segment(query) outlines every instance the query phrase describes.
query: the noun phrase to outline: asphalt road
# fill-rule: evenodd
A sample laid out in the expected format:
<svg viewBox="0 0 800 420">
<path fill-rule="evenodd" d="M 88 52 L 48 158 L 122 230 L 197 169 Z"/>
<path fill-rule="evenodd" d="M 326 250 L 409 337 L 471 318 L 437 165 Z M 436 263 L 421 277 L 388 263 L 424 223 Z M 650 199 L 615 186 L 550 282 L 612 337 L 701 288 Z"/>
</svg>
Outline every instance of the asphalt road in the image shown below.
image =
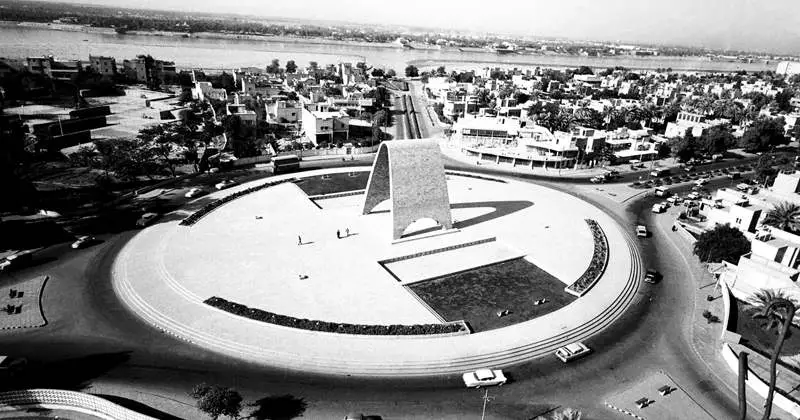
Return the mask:
<svg viewBox="0 0 800 420">
<path fill-rule="evenodd" d="M 203 381 L 237 387 L 248 399 L 287 394 L 305 398 L 310 406 L 307 417 L 335 418 L 350 409 L 391 418 L 478 418 L 482 403 L 481 392 L 464 389 L 459 378 L 451 377 L 428 381 L 371 381 L 322 377 L 264 368 L 205 351 L 167 336 L 143 324 L 120 304 L 109 284 L 109 270 L 116 251 L 135 231 L 102 237 L 105 242 L 89 249 L 72 252 L 64 244 L 47 249 L 40 265 L 11 274 L 0 274 L 0 285 L 19 278 L 46 273 L 52 275 L 43 300 L 46 309 L 49 325 L 40 329 L 0 333 L 2 353 L 26 355 L 43 369 L 34 369 L 28 386 L 86 389 L 90 383 L 103 389 L 117 383 L 141 390 L 141 401 L 152 401 L 156 407 L 165 397 L 189 402 L 185 395 L 196 384 Z M 585 419 L 606 419 L 615 416 L 602 405 L 604 396 L 655 370 L 664 369 L 719 420 L 735 417 L 735 395 L 718 383 L 692 349 L 687 331 L 693 290 L 688 269 L 658 233 L 640 243 L 647 266 L 657 268 L 669 280 L 655 286 L 643 285 L 639 297 L 624 318 L 586 343 L 596 351 L 588 358 L 564 366 L 552 356 L 508 370 L 514 382 L 492 391 L 487 419 L 527 419 L 561 405 L 583 409 Z M 650 203 L 657 198 L 645 196 L 624 208 L 597 201 L 623 225 L 632 229 L 638 223 L 651 224 Z M 308 161 L 303 166 L 317 168 L 343 165 L 342 161 Z M 580 196 L 576 190 L 559 182 L 546 184 Z M 481 167 L 477 172 L 498 173 Z"/>
</svg>

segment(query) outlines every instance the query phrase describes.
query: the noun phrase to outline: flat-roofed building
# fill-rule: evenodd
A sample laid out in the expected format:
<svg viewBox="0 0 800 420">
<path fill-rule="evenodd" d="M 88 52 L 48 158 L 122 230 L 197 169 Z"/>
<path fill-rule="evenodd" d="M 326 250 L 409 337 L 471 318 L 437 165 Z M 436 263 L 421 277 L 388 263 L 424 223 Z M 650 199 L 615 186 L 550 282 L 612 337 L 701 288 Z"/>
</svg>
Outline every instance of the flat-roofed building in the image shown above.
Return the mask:
<svg viewBox="0 0 800 420">
<path fill-rule="evenodd" d="M 90 55 L 89 58 L 91 68 L 97 73 L 104 76 L 112 76 L 116 75 L 117 71 L 116 61 L 114 57 L 98 56 Z"/>
</svg>

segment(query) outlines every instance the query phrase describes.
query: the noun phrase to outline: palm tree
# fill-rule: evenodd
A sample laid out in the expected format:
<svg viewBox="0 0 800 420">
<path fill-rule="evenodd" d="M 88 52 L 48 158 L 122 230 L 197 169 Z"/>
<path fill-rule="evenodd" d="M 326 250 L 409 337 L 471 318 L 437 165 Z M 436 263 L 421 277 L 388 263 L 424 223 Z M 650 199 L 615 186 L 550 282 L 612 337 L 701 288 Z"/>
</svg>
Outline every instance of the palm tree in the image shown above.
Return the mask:
<svg viewBox="0 0 800 420">
<path fill-rule="evenodd" d="M 783 202 L 774 206 L 774 208 L 768 211 L 762 223 L 792 233 L 800 232 L 800 205 L 788 202 Z"/>
<path fill-rule="evenodd" d="M 777 364 L 781 350 L 788 333 L 796 312 L 796 303 L 782 291 L 778 290 L 763 290 L 756 293 L 753 299 L 756 309 L 752 318 L 767 320 L 763 326 L 765 330 L 769 331 L 779 326 L 781 327 L 770 360 L 770 373 L 769 388 L 765 406 L 763 420 L 770 420 L 774 394 L 776 386 Z"/>
</svg>

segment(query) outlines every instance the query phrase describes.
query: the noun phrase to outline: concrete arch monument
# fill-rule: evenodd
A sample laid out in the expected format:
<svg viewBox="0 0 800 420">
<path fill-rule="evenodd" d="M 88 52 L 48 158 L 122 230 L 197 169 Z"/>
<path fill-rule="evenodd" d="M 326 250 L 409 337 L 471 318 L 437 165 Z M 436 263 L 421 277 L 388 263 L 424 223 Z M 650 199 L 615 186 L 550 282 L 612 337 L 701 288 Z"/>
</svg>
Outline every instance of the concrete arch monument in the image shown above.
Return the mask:
<svg viewBox="0 0 800 420">
<path fill-rule="evenodd" d="M 391 209 L 393 220 L 393 239 L 400 239 L 406 228 L 416 221 L 423 218 L 431 218 L 445 229 L 452 229 L 452 222 L 448 192 L 443 164 L 438 144 L 435 140 L 384 141 L 379 147 L 368 182 L 362 214 L 368 214 L 380 203 L 387 199 L 391 200 Z"/>
</svg>

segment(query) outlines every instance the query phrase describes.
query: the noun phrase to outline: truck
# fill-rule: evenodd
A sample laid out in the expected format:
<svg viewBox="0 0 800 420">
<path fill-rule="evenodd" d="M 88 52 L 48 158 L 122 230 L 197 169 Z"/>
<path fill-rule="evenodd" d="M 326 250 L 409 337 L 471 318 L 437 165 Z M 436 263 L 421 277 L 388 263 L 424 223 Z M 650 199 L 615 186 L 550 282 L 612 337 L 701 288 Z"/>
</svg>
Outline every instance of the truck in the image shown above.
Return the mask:
<svg viewBox="0 0 800 420">
<path fill-rule="evenodd" d="M 650 175 L 653 177 L 660 177 L 668 175 L 670 172 L 670 170 L 668 169 L 657 169 L 652 171 L 651 170 Z"/>
</svg>

